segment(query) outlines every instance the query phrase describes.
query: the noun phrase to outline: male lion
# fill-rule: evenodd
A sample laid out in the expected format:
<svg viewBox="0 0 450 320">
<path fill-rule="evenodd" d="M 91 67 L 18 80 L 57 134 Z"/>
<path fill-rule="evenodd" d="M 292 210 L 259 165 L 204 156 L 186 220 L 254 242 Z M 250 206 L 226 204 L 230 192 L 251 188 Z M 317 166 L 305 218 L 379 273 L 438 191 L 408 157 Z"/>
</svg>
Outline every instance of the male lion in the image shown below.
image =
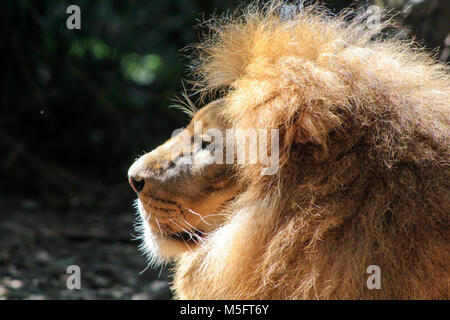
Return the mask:
<svg viewBox="0 0 450 320">
<path fill-rule="evenodd" d="M 315 6 L 298 8 L 275 2 L 261 9 L 253 4 L 238 16 L 214 21 L 206 39 L 198 47 L 197 90 L 222 96 L 194 114 L 192 123 L 179 134 L 135 162 L 128 172 L 130 183 L 138 195 L 138 204 L 144 236 L 144 247 L 153 259 L 176 259 L 174 286 L 176 297 L 184 299 L 427 299 L 449 298 L 449 207 L 449 128 L 450 82 L 449 69 L 409 43 L 384 38 L 371 25 L 369 29 L 363 19 L 331 16 Z M 218 161 L 229 144 L 222 144 L 211 136 L 212 129 L 226 142 L 230 128 L 279 130 L 278 169 L 272 174 L 262 174 L 263 163 Z M 201 122 L 202 130 L 195 130 L 196 122 Z M 263 148 L 270 154 L 270 142 Z"/>
</svg>

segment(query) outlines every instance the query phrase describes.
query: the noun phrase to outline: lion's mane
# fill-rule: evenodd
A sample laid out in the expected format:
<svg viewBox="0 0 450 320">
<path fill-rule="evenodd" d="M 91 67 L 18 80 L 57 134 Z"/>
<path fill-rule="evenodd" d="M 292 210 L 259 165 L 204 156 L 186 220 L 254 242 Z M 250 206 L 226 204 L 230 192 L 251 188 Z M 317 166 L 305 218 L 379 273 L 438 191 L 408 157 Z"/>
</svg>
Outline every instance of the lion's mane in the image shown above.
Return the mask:
<svg viewBox="0 0 450 320">
<path fill-rule="evenodd" d="M 230 217 L 197 249 L 183 254 L 177 263 L 174 286 L 177 298 L 244 299 L 368 299 L 449 298 L 449 148 L 450 80 L 448 67 L 438 63 L 415 44 L 390 37 L 368 27 L 366 20 L 357 17 L 350 20 L 348 14 L 334 16 L 315 6 L 300 8 L 273 2 L 263 8 L 253 4 L 237 15 L 212 21 L 206 39 L 197 46 L 197 89 L 202 92 L 220 92 L 226 102 L 223 112 L 236 128 L 278 128 L 280 132 L 280 168 L 276 175 L 262 176 L 257 165 L 238 167 L 239 179 L 245 190 L 222 212 Z M 381 271 L 381 289 L 369 290 L 366 284 L 369 265 L 379 266 Z"/>
</svg>

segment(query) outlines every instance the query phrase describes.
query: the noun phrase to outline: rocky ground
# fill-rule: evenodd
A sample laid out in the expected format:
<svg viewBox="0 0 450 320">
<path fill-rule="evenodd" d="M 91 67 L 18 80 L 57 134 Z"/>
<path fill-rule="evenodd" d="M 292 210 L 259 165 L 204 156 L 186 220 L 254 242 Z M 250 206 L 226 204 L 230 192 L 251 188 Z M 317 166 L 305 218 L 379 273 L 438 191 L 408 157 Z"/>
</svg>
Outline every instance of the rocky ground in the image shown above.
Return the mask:
<svg viewBox="0 0 450 320">
<path fill-rule="evenodd" d="M 0 201 L 0 300 L 5 299 L 170 299 L 171 295 L 168 283 L 170 275 L 167 269 L 146 269 L 146 260 L 137 249 L 138 241 L 133 241 L 134 236 L 133 223 L 134 217 L 132 208 L 120 212 L 101 212 L 77 209 L 46 210 L 33 201 L 21 200 L 8 203 Z M 71 265 L 80 266 L 81 276 L 81 289 L 68 290 L 67 285 L 68 274 L 66 269 Z"/>
</svg>

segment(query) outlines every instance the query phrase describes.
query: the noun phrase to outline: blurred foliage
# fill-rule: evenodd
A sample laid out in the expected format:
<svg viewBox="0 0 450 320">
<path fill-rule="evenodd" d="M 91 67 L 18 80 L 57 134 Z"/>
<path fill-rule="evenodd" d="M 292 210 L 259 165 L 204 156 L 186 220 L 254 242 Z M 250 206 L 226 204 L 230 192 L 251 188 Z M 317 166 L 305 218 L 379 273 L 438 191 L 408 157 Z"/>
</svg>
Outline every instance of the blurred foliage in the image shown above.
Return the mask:
<svg viewBox="0 0 450 320">
<path fill-rule="evenodd" d="M 39 198 L 47 204 L 72 205 L 96 203 L 102 205 L 108 200 L 130 199 L 131 191 L 126 192 L 126 171 L 136 157 L 150 150 L 169 137 L 173 130 L 186 124 L 187 118 L 180 112 L 168 107 L 183 88 L 181 80 L 186 77 L 186 64 L 190 62 L 184 59 L 179 50 L 198 39 L 198 31 L 192 27 L 213 13 L 220 13 L 234 9 L 239 2 L 231 0 L 159 0 L 147 1 L 141 0 L 63 1 L 48 0 L 44 1 L 10 0 L 4 2 L 0 15 L 3 34 L 1 48 L 3 54 L 1 82 L 0 125 L 0 172 L 2 179 L 0 186 L 0 197 L 16 195 Z M 324 1 L 327 6 L 337 11 L 351 4 L 354 8 L 375 3 L 381 7 L 403 10 L 405 5 L 426 7 L 418 13 L 410 8 L 411 21 L 405 19 L 430 47 L 444 46 L 444 39 L 448 31 L 448 0 L 350 1 Z M 67 30 L 66 25 L 66 7 L 76 3 L 81 9 L 81 30 Z"/>
</svg>

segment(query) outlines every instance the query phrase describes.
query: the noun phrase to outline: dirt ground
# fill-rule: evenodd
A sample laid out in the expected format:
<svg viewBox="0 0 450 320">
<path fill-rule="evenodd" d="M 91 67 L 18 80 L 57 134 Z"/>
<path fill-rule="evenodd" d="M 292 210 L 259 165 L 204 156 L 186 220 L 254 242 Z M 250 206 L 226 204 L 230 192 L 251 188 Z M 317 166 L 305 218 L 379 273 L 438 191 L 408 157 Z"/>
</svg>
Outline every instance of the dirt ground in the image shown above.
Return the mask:
<svg viewBox="0 0 450 320">
<path fill-rule="evenodd" d="M 9 299 L 143 299 L 170 299 L 171 295 L 168 283 L 170 276 L 168 269 L 147 268 L 145 257 L 137 250 L 139 242 L 133 240 L 135 233 L 133 229 L 134 213 L 132 207 L 122 212 L 101 212 L 77 209 L 46 210 L 37 203 L 29 200 L 5 201 L 0 199 L 0 300 Z M 78 265 L 81 271 L 81 289 L 68 290 L 67 285 L 68 274 L 67 267 L 71 265 Z"/>
</svg>

